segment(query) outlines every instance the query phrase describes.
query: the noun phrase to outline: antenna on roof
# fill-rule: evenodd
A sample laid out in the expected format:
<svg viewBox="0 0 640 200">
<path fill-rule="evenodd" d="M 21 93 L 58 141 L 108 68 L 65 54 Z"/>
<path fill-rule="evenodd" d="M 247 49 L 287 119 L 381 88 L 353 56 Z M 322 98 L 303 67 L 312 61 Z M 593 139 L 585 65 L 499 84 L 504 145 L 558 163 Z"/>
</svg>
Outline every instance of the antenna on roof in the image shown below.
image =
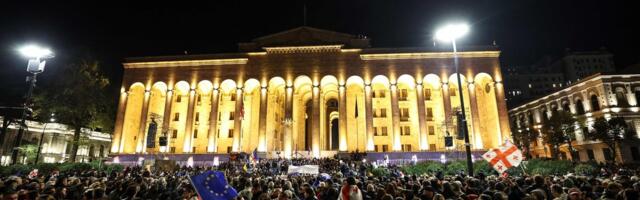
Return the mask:
<svg viewBox="0 0 640 200">
<path fill-rule="evenodd" d="M 306 0 L 303 5 L 303 26 L 306 26 L 306 17 L 307 13 L 306 6 Z"/>
</svg>

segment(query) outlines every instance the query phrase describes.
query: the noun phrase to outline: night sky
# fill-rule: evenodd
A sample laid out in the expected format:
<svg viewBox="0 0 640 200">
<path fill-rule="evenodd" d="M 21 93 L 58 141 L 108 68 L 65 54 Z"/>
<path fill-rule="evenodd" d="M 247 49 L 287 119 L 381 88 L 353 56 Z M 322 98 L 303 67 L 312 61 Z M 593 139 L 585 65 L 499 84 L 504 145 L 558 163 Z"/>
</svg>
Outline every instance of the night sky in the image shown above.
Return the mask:
<svg viewBox="0 0 640 200">
<path fill-rule="evenodd" d="M 303 9 L 305 1 L 240 1 L 231 3 L 213 2 L 209 4 L 183 2 L 179 5 L 151 2 L 142 5 L 93 3 L 71 4 L 54 1 L 47 3 L 22 1 L 18 4 L 3 2 L 0 7 L 0 106 L 12 106 L 20 103 L 27 86 L 24 81 L 26 60 L 18 55 L 15 49 L 21 44 L 32 42 L 50 46 L 57 56 L 48 63 L 39 85 L 52 81 L 50 75 L 56 73 L 56 67 L 80 55 L 89 55 L 101 61 L 114 86 L 114 94 L 119 88 L 123 69 L 121 63 L 125 57 L 184 54 L 185 49 L 189 54 L 237 52 L 237 42 L 247 42 L 254 38 L 294 28 L 303 25 Z M 482 1 L 421 0 L 417 1 L 386 0 L 372 1 L 345 1 L 307 0 L 307 26 L 353 34 L 361 34 L 371 38 L 373 47 L 405 47 L 432 46 L 432 33 L 436 27 L 449 21 L 466 21 L 472 26 L 470 34 L 459 42 L 463 45 L 489 45 L 495 40 L 502 50 L 502 66 L 529 65 L 546 55 L 558 58 L 567 47 L 576 50 L 596 50 L 604 46 L 612 52 L 619 69 L 640 62 L 637 49 L 640 45 L 640 18 L 637 14 L 640 10 L 630 2 L 598 1 L 593 0 L 577 1 L 528 0 Z"/>
</svg>

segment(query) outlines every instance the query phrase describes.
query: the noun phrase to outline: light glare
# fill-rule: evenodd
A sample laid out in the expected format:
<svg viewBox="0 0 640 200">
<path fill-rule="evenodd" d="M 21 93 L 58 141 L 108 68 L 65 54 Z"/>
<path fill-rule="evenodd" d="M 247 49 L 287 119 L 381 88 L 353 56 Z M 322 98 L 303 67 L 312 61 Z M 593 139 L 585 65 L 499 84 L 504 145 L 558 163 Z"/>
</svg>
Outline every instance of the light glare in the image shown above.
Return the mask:
<svg viewBox="0 0 640 200">
<path fill-rule="evenodd" d="M 49 58 L 53 56 L 53 52 L 47 48 L 43 48 L 36 45 L 27 45 L 25 46 L 20 48 L 19 50 L 22 55 L 29 58 Z"/>
<path fill-rule="evenodd" d="M 464 24 L 451 24 L 437 30 L 435 36 L 435 38 L 441 41 L 447 42 L 450 41 L 457 39 L 465 35 L 469 30 L 469 29 L 468 25 Z"/>
</svg>

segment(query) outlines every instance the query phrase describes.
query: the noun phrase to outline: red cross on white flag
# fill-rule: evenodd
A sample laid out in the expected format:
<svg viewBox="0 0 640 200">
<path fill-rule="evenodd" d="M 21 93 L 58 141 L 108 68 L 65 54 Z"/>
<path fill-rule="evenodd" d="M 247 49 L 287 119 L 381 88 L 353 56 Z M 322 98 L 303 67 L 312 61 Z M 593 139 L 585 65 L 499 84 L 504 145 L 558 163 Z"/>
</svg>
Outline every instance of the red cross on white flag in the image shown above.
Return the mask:
<svg viewBox="0 0 640 200">
<path fill-rule="evenodd" d="M 508 169 L 512 167 L 517 166 L 522 162 L 522 152 L 514 145 L 508 141 L 504 145 L 498 148 L 494 148 L 483 154 L 483 158 L 488 161 L 493 168 L 500 173 L 502 173 Z"/>
</svg>

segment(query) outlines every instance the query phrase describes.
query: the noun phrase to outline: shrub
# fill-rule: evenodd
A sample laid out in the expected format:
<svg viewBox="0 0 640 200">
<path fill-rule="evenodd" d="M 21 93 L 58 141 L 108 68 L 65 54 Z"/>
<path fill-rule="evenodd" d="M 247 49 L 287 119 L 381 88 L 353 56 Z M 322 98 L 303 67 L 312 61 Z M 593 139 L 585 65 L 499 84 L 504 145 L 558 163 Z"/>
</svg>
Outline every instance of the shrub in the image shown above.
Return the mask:
<svg viewBox="0 0 640 200">
<path fill-rule="evenodd" d="M 446 164 L 445 167 L 445 173 L 449 175 L 455 175 L 461 173 L 461 172 L 466 173 L 467 169 L 467 167 L 466 160 L 458 160 Z"/>
<path fill-rule="evenodd" d="M 578 175 L 593 175 L 597 174 L 598 171 L 596 167 L 592 165 L 588 164 L 578 164 L 574 169 L 575 173 Z"/>
<path fill-rule="evenodd" d="M 372 169 L 371 172 L 374 176 L 380 177 L 387 176 L 390 174 L 389 170 L 385 168 L 375 168 L 377 169 Z"/>
<path fill-rule="evenodd" d="M 438 162 L 432 161 L 427 161 L 416 164 L 417 165 L 412 165 L 404 166 L 402 169 L 403 172 L 408 175 L 419 175 L 430 174 L 434 174 L 439 171 L 443 171 L 444 169 L 444 165 Z"/>
</svg>

